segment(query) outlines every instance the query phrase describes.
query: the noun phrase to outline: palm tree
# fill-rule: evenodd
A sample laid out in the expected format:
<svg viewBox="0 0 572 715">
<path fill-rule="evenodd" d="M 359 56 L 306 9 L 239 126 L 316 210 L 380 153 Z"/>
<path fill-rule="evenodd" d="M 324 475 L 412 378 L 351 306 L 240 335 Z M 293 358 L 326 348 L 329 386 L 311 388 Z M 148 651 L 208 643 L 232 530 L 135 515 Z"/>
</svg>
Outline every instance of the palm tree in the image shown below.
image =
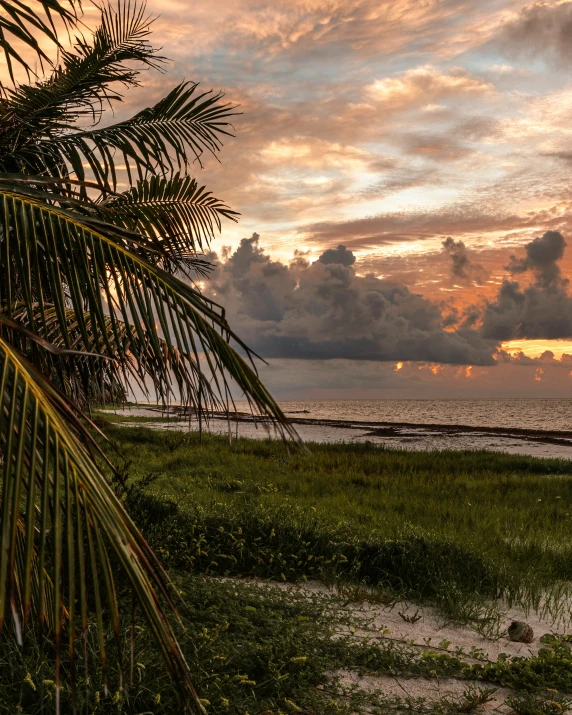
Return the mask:
<svg viewBox="0 0 572 715">
<path fill-rule="evenodd" d="M 149 42 L 151 22 L 143 6 L 129 0 L 102 7 L 99 28 L 88 34 L 74 0 L 0 0 L 0 48 L 8 71 L 0 95 L 0 575 L 0 621 L 21 645 L 31 628 L 50 637 L 55 649 L 56 710 L 60 710 L 60 685 L 63 654 L 73 682 L 89 623 L 96 623 L 102 665 L 106 662 L 104 630 L 109 622 L 119 638 L 121 613 L 114 574 L 126 578 L 188 707 L 200 707 L 171 624 L 175 610 L 166 574 L 111 488 L 85 412 L 92 403 L 124 396 L 134 384 L 151 389 L 164 404 L 174 397 L 191 406 L 199 417 L 230 406 L 232 382 L 242 391 L 256 411 L 284 426 L 284 416 L 256 375 L 251 353 L 230 330 L 221 307 L 204 297 L 192 280 L 209 270 L 201 252 L 226 219 L 235 220 L 238 215 L 189 176 L 189 169 L 207 152 L 218 154 L 224 137 L 232 134 L 231 120 L 236 108 L 189 82 L 178 85 L 160 102 L 119 123 L 101 126 L 103 111 L 122 97 L 119 90 L 137 85 L 140 69 L 162 70 L 164 60 Z M 57 64 L 50 59 L 50 46 L 57 54 Z M 130 188 L 120 192 L 121 179 Z"/>
</svg>

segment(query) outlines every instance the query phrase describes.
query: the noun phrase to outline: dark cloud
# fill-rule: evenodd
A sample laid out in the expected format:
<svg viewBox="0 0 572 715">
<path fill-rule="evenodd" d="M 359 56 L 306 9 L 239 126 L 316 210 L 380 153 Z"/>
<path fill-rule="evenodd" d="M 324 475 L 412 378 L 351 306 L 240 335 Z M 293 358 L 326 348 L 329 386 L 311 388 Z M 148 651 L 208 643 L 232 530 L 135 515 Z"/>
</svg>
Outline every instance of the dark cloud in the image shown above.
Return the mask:
<svg viewBox="0 0 572 715">
<path fill-rule="evenodd" d="M 513 275 L 530 271 L 534 273 L 537 284 L 548 291 L 552 291 L 559 288 L 565 288 L 568 283 L 568 279 L 563 279 L 557 262 L 563 258 L 566 244 L 562 234 L 556 231 L 548 231 L 542 236 L 536 238 L 526 246 L 526 256 L 520 259 L 512 255 L 509 265 L 505 268 Z"/>
<path fill-rule="evenodd" d="M 289 268 L 281 263 L 270 259 L 258 245 L 259 236 L 255 232 L 251 238 L 242 239 L 239 248 L 225 262 L 214 283 L 218 294 L 230 298 L 236 295 L 240 296 L 240 312 L 254 321 L 279 323 L 283 320 L 288 299 L 295 287 L 295 280 Z M 229 310 L 233 312 L 235 305 L 227 303 Z"/>
<path fill-rule="evenodd" d="M 362 190 L 361 193 L 365 198 L 373 198 L 391 195 L 409 188 L 426 185 L 429 183 L 434 186 L 441 185 L 444 181 L 437 170 L 424 167 L 420 168 L 404 162 L 404 167 L 392 169 L 384 179 L 376 182 Z"/>
<path fill-rule="evenodd" d="M 504 212 L 501 208 L 484 206 L 478 207 L 470 203 L 460 203 L 429 211 L 417 210 L 379 214 L 374 216 L 346 221 L 325 221 L 311 224 L 300 228 L 307 242 L 321 244 L 342 240 L 347 247 L 360 248 L 371 246 L 381 246 L 404 241 L 416 241 L 451 234 L 483 234 L 491 231 L 524 229 L 543 221 L 564 221 L 560 216 L 543 217 L 536 212 L 523 216 L 513 213 Z"/>
<path fill-rule="evenodd" d="M 473 115 L 459 122 L 455 127 L 455 135 L 456 137 L 471 141 L 479 140 L 493 136 L 497 130 L 498 126 L 498 119 L 482 116 L 475 116 Z"/>
<path fill-rule="evenodd" d="M 527 397 L 562 397 L 567 381 L 565 373 L 570 372 L 572 356 L 563 356 L 561 361 L 527 357 L 521 354 L 513 357 L 506 355 L 491 367 L 475 367 L 471 370 L 457 366 L 443 366 L 438 369 L 433 365 L 405 362 L 399 371 L 391 363 L 344 360 L 290 360 L 273 359 L 268 366 L 263 366 L 262 375 L 265 382 L 280 399 L 307 400 L 309 394 L 315 399 L 383 399 L 394 398 L 407 399 L 455 397 L 460 398 L 494 398 L 500 395 L 518 398 Z"/>
<path fill-rule="evenodd" d="M 525 7 L 521 12 L 518 18 L 505 26 L 500 43 L 502 47 L 511 55 L 528 57 L 543 56 L 569 63 L 572 59 L 572 2 L 566 2 L 556 5 L 537 3 Z"/>
<path fill-rule="evenodd" d="M 305 259 L 293 261 L 289 266 L 270 259 L 259 246 L 258 237 L 255 233 L 251 238 L 242 240 L 239 247 L 216 271 L 211 288 L 215 298 L 226 306 L 231 322 L 247 343 L 265 357 L 312 359 L 344 359 L 376 361 L 422 361 L 454 364 L 493 365 L 496 342 L 483 339 L 474 329 L 463 329 L 451 332 L 444 329 L 439 305 L 411 291 L 405 285 L 377 278 L 372 274 L 359 277 L 353 269 L 354 255 L 343 246 L 326 251 L 316 262 L 309 264 Z"/>
<path fill-rule="evenodd" d="M 572 163 L 572 151 L 558 151 L 554 152 L 545 152 L 541 155 L 557 159 L 569 165 Z"/>
<path fill-rule="evenodd" d="M 459 240 L 455 241 L 452 237 L 447 237 L 442 243 L 442 250 L 451 259 L 451 276 L 454 281 L 465 283 L 482 283 L 487 279 L 488 273 L 482 265 L 472 262 L 467 249 L 463 241 Z"/>
<path fill-rule="evenodd" d="M 445 136 L 432 133 L 419 133 L 405 138 L 404 143 L 405 154 L 432 159 L 438 162 L 448 161 L 452 162 L 465 157 L 475 150 L 470 147 L 463 144 L 449 136 Z"/>
<path fill-rule="evenodd" d="M 348 250 L 345 245 L 341 244 L 335 249 L 328 249 L 319 257 L 319 261 L 325 264 L 337 264 L 345 266 L 350 266 L 354 264 L 356 259 L 352 252 Z"/>
<path fill-rule="evenodd" d="M 568 293 L 568 279 L 563 278 L 558 263 L 562 260 L 566 244 L 561 234 L 555 231 L 548 231 L 543 236 L 536 238 L 526 246 L 526 254 L 523 258 L 512 257 L 507 269 L 514 275 L 530 273 L 532 277 L 532 283 L 523 289 L 517 280 L 504 280 L 495 300 L 487 303 L 484 311 L 481 333 L 484 338 L 499 340 L 522 339 L 572 339 L 572 298 Z"/>
</svg>

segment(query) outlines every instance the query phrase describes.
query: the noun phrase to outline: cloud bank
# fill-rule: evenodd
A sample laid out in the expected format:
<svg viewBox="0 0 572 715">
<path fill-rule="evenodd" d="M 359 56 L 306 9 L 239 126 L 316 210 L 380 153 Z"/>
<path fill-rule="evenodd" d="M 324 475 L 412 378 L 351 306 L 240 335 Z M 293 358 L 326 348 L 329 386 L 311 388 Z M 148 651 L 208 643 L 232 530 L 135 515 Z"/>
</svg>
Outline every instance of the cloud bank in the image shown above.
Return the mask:
<svg viewBox="0 0 572 715">
<path fill-rule="evenodd" d="M 404 285 L 369 274 L 357 275 L 354 254 L 343 245 L 327 250 L 312 264 L 300 254 L 288 266 L 269 257 L 259 245 L 259 236 L 255 234 L 250 238 L 243 238 L 239 246 L 216 271 L 210 288 L 214 297 L 226 306 L 232 323 L 246 342 L 263 356 L 268 358 L 327 359 L 343 359 L 377 361 L 421 361 L 453 364 L 492 365 L 498 342 L 481 337 L 473 328 L 445 331 L 439 305 L 412 291 Z"/>
<path fill-rule="evenodd" d="M 503 281 L 494 297 L 471 306 L 462 313 L 445 301 L 430 300 L 394 278 L 380 278 L 372 273 L 360 274 L 354 253 L 342 244 L 326 250 L 313 263 L 299 250 L 288 265 L 272 259 L 259 244 L 258 233 L 242 239 L 236 251 L 225 251 L 221 260 L 214 253 L 210 257 L 217 266 L 207 292 L 227 307 L 230 321 L 247 343 L 264 357 L 303 360 L 343 360 L 389 362 L 419 362 L 435 364 L 487 366 L 510 362 L 520 365 L 561 364 L 548 350 L 538 358 L 530 358 L 521 353 L 509 354 L 500 349 L 501 343 L 517 339 L 572 339 L 572 296 L 568 294 L 569 281 L 562 276 L 560 265 L 567 245 L 561 233 L 549 231 L 529 242 L 521 256 L 512 255 L 506 269 L 511 276 Z M 472 261 L 463 243 L 447 237 L 442 244 L 441 261 L 450 262 L 452 280 L 472 282 L 486 277 L 485 269 Z M 530 284 L 522 286 L 513 276 L 527 278 Z"/>
</svg>

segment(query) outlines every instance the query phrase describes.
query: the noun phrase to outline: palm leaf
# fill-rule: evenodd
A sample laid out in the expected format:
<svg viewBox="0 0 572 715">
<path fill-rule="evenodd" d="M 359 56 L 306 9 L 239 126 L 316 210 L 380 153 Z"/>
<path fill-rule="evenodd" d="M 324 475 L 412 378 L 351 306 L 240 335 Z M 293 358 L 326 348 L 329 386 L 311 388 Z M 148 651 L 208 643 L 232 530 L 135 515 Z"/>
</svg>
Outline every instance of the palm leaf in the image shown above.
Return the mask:
<svg viewBox="0 0 572 715">
<path fill-rule="evenodd" d="M 151 342 L 147 339 L 130 344 L 128 362 L 122 364 L 114 358 L 125 351 L 121 344 L 129 340 L 129 334 L 132 327 L 119 320 L 115 322 L 116 333 L 110 318 L 106 318 L 105 325 L 112 352 L 101 354 L 92 352 L 97 343 L 96 335 L 90 334 L 89 344 L 85 344 L 78 328 L 78 321 L 73 309 L 67 309 L 67 332 L 69 349 L 64 348 L 65 342 L 54 305 L 45 304 L 46 333 L 38 336 L 27 328 L 27 309 L 22 303 L 12 308 L 13 319 L 8 319 L 0 312 L 0 322 L 23 333 L 29 344 L 20 343 L 20 349 L 29 353 L 31 342 L 40 344 L 47 352 L 44 373 L 52 374 L 55 382 L 75 403 L 87 407 L 94 402 L 101 403 L 125 400 L 134 382 L 143 394 L 148 394 L 147 381 L 140 378 L 141 373 L 151 379 L 160 372 L 155 353 L 151 348 Z M 183 402 L 195 404 L 198 420 L 208 421 L 210 414 L 226 409 L 199 365 L 189 356 L 182 356 L 176 348 L 170 348 L 164 340 L 159 339 L 163 360 Z M 52 355 L 65 359 L 63 364 L 52 359 Z M 200 404 L 193 397 L 199 394 L 203 395 Z M 35 315 L 39 315 L 39 305 L 33 307 Z M 90 318 L 87 312 L 83 318 L 87 324 Z M 162 393 L 167 392 L 170 385 L 165 385 Z M 93 356 L 106 359 L 94 361 Z"/>
<path fill-rule="evenodd" d="M 146 236 L 157 254 L 163 256 L 167 270 L 171 267 L 175 269 L 195 265 L 196 253 L 209 247 L 209 242 L 221 228 L 221 218 L 236 220 L 237 214 L 189 176 L 182 176 L 178 173 L 172 177 L 153 176 L 144 181 L 140 181 L 127 192 L 118 196 L 112 196 L 101 204 L 103 214 L 109 221 Z"/>
<path fill-rule="evenodd" d="M 62 4 L 56 0 L 33 0 L 33 3 L 16 0 L 0 0 L 0 52 L 4 55 L 11 80 L 15 82 L 14 69 L 15 65 L 23 68 L 28 75 L 35 74 L 29 62 L 29 58 L 16 49 L 15 43 L 20 43 L 24 50 L 31 51 L 40 61 L 51 65 L 52 61 L 40 45 L 38 41 L 38 34 L 49 40 L 57 47 L 61 47 L 54 19 L 59 19 L 68 29 L 75 26 L 77 22 L 76 6 L 81 4 L 72 0 L 68 0 Z"/>
<path fill-rule="evenodd" d="M 206 270 L 198 254 L 220 228 L 221 218 L 235 219 L 236 214 L 185 174 L 193 158 L 200 165 L 203 152 L 218 153 L 224 136 L 232 135 L 233 106 L 221 102 L 222 93 L 201 92 L 196 84 L 182 83 L 164 99 L 128 120 L 105 128 L 86 128 L 86 119 L 96 125 L 105 105 L 120 99 L 119 89 L 138 84 L 132 61 L 154 68 L 162 61 L 147 41 L 150 21 L 136 0 L 120 0 L 116 11 L 106 3 L 101 9 L 101 24 L 89 43 L 81 35 L 70 52 L 60 47 L 55 26 L 73 27 L 77 19 L 72 0 L 37 0 L 38 13 L 20 0 L 0 0 L 0 52 L 4 52 L 12 78 L 14 65 L 32 71 L 16 48 L 32 48 L 41 63 L 48 59 L 35 38 L 41 34 L 59 48 L 61 63 L 43 82 L 0 89 L 0 555 L 0 628 L 9 623 L 20 642 L 35 623 L 56 647 L 56 705 L 59 709 L 61 668 L 69 665 L 73 689 L 78 643 L 85 640 L 91 617 L 95 616 L 100 658 L 104 673 L 107 656 L 104 622 L 112 623 L 121 668 L 120 615 L 113 570 L 126 575 L 169 668 L 186 701 L 198 703 L 167 616 L 175 610 L 169 598 L 168 580 L 150 549 L 123 510 L 98 465 L 99 454 L 76 409 L 112 394 L 126 394 L 135 382 L 144 390 L 150 381 L 158 400 L 178 399 L 193 406 L 199 417 L 229 407 L 236 388 L 285 435 L 297 436 L 255 372 L 252 353 L 230 330 L 222 308 L 170 273 L 180 269 Z M 115 193 L 124 164 L 130 189 L 121 195 Z"/>
<path fill-rule="evenodd" d="M 222 136 L 232 136 L 232 126 L 228 120 L 236 114 L 234 105 L 218 101 L 224 96 L 222 92 L 199 91 L 198 84 L 184 82 L 176 87 L 162 100 L 155 105 L 142 111 L 129 120 L 100 129 L 73 133 L 39 142 L 38 147 L 52 162 L 61 161 L 69 162 L 77 178 L 83 181 L 86 177 L 85 163 L 89 168 L 93 177 L 102 187 L 116 189 L 118 164 L 125 165 L 129 181 L 133 184 L 133 177 L 142 180 L 149 174 L 164 174 L 188 167 L 190 152 L 200 162 L 205 150 L 215 154 L 220 150 Z"/>
<path fill-rule="evenodd" d="M 145 66 L 159 68 L 163 58 L 157 56 L 156 51 L 147 40 L 152 20 L 145 12 L 145 4 L 119 2 L 117 11 L 108 6 L 101 9 L 101 23 L 95 32 L 92 44 L 81 38 L 76 39 L 75 52 L 62 50 L 60 63 L 47 79 L 31 85 L 23 84 L 6 92 L 6 100 L 0 104 L 0 134 L 9 160 L 35 166 L 38 174 L 42 168 L 43 155 L 37 144 L 38 140 L 60 135 L 74 127 L 78 120 L 90 120 L 94 124 L 98 123 L 105 105 L 122 98 L 113 85 L 136 86 L 138 72 L 133 66 L 133 62 Z M 64 163 L 56 162 L 62 174 L 68 173 Z"/>
<path fill-rule="evenodd" d="M 88 410 L 92 403 L 121 402 L 126 399 L 128 388 L 125 372 L 113 357 L 84 350 L 78 340 L 72 349 L 65 348 L 58 322 L 51 335 L 40 335 L 27 328 L 27 311 L 24 305 L 14 305 L 12 311 L 13 319 L 0 312 L 0 333 L 11 345 L 28 358 L 41 373 L 45 376 L 76 405 Z M 48 325 L 54 311 L 52 306 L 45 305 L 45 314 Z M 73 310 L 70 314 L 69 327 L 70 335 L 74 328 Z M 38 306 L 33 307 L 37 312 Z"/>
<path fill-rule="evenodd" d="M 286 425 L 283 413 L 260 381 L 255 371 L 230 344 L 231 339 L 250 358 L 252 353 L 230 329 L 221 308 L 192 287 L 134 253 L 112 233 L 107 235 L 91 227 L 82 217 L 9 190 L 0 185 L 0 219 L 4 240 L 0 240 L 0 274 L 6 277 L 0 285 L 0 309 L 11 318 L 13 304 L 19 300 L 26 306 L 27 326 L 38 335 L 47 335 L 46 303 L 52 305 L 66 349 L 72 349 L 68 331 L 69 309 L 73 310 L 83 345 L 91 346 L 89 351 L 111 356 L 125 363 L 138 354 L 137 343 L 145 344 L 158 372 L 152 376 L 155 388 L 164 400 L 171 395 L 165 388 L 172 380 L 165 360 L 165 350 L 175 359 L 174 349 L 190 368 L 199 366 L 211 383 L 211 389 L 223 404 L 228 404 L 232 380 L 257 410 Z M 125 339 L 119 339 L 120 320 L 127 327 Z M 193 396 L 200 409 L 204 395 L 200 391 Z M 145 371 L 138 366 L 141 379 L 145 379 Z"/>
<path fill-rule="evenodd" d="M 120 617 L 110 559 L 116 559 L 129 580 L 134 593 L 177 684 L 188 698 L 196 699 L 184 658 L 178 647 L 162 604 L 174 611 L 167 587 L 167 580 L 150 549 L 114 494 L 86 446 L 91 440 L 67 402 L 42 376 L 0 337 L 0 448 L 3 455 L 0 533 L 0 628 L 10 623 L 18 640 L 23 642 L 31 615 L 44 629 L 51 619 L 56 650 L 56 708 L 59 713 L 61 653 L 66 639 L 70 663 L 75 663 L 77 642 L 85 633 L 91 609 L 95 609 L 100 637 L 102 663 L 106 660 L 103 632 L 103 610 L 119 637 Z M 40 597 L 33 600 L 31 590 L 35 577 Z M 51 602 L 52 614 L 45 611 Z"/>
</svg>

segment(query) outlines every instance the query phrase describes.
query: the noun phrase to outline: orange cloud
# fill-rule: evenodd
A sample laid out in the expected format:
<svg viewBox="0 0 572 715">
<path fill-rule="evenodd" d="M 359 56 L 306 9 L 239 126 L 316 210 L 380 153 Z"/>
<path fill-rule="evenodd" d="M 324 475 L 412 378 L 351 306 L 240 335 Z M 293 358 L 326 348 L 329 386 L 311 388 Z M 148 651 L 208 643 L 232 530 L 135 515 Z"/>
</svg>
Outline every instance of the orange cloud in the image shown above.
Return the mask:
<svg viewBox="0 0 572 715">
<path fill-rule="evenodd" d="M 489 82 L 473 76 L 461 68 L 445 73 L 434 67 L 428 65 L 405 71 L 400 75 L 376 80 L 365 89 L 371 99 L 393 109 L 401 109 L 424 105 L 430 105 L 434 102 L 456 96 L 474 96 L 491 95 L 495 92 L 493 85 Z"/>
</svg>

